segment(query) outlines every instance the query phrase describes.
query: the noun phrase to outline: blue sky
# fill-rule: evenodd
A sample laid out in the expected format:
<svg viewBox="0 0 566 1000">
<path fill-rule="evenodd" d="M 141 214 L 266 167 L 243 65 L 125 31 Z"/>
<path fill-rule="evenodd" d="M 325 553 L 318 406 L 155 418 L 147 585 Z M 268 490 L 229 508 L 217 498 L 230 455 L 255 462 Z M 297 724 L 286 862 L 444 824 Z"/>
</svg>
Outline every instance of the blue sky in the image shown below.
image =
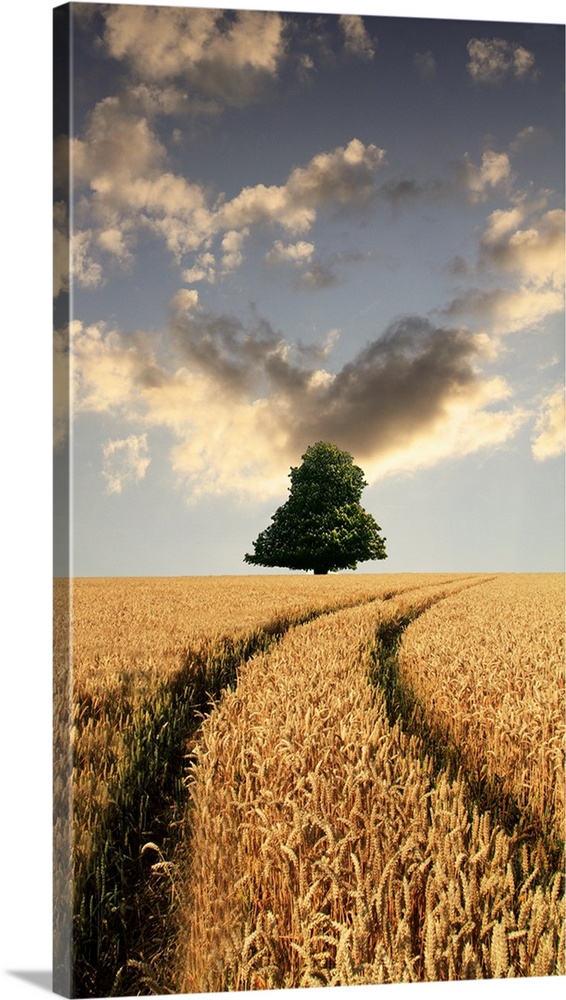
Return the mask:
<svg viewBox="0 0 566 1000">
<path fill-rule="evenodd" d="M 348 15 L 261 10 L 75 4 L 74 26 L 76 80 L 71 139 L 73 203 L 64 205 L 65 140 L 55 166 L 61 181 L 55 209 L 56 377 L 71 357 L 72 571 L 78 576 L 246 573 L 243 555 L 287 495 L 288 473 L 310 443 L 327 439 L 350 451 L 369 481 L 362 500 L 387 537 L 387 562 L 361 564 L 363 571 L 550 571 L 564 568 L 564 28 L 549 24 Z M 66 461 L 67 414 L 56 406 L 55 469 Z M 74 241 L 71 281 L 65 274 L 68 211 Z"/>
</svg>

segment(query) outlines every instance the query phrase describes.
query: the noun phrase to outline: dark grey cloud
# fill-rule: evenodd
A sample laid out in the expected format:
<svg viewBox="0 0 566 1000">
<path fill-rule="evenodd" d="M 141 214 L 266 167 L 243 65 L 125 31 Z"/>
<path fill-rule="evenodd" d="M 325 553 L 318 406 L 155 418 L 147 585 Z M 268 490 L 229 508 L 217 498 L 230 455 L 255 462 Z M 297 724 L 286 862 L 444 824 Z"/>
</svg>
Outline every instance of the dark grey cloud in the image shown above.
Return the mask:
<svg viewBox="0 0 566 1000">
<path fill-rule="evenodd" d="M 250 399 L 273 395 L 288 404 L 284 409 L 289 446 L 295 452 L 311 440 L 328 439 L 361 457 L 371 457 L 393 447 L 404 447 L 445 415 L 446 404 L 476 388 L 480 381 L 476 368 L 480 350 L 476 337 L 466 329 L 437 326 L 422 317 L 410 316 L 398 319 L 335 374 L 318 368 L 328 349 L 289 344 L 264 320 L 256 319 L 253 328 L 245 329 L 241 321 L 225 316 L 217 317 L 204 313 L 175 320 L 175 336 L 186 364 L 207 375 L 214 390 L 228 397 L 235 394 Z"/>
<path fill-rule="evenodd" d="M 261 317 L 255 317 L 249 329 L 237 318 L 227 315 L 215 315 L 201 310 L 193 314 L 175 315 L 171 326 L 177 350 L 186 364 L 209 377 L 223 393 L 236 396 L 262 394 L 266 391 L 292 393 L 304 388 L 310 378 L 310 369 L 303 361 L 304 353 L 300 345 L 291 349 L 282 336 L 276 332 L 268 321 Z M 306 351 L 306 361 L 312 356 Z"/>
<path fill-rule="evenodd" d="M 369 344 L 337 374 L 333 381 L 305 401 L 305 410 L 297 415 L 295 434 L 298 444 L 304 438 L 333 440 L 340 446 L 349 448 L 362 458 L 373 456 L 390 447 L 406 444 L 442 416 L 447 402 L 478 383 L 475 366 L 478 356 L 477 340 L 468 330 L 437 327 L 421 317 L 405 317 L 391 324 L 382 336 Z"/>
</svg>

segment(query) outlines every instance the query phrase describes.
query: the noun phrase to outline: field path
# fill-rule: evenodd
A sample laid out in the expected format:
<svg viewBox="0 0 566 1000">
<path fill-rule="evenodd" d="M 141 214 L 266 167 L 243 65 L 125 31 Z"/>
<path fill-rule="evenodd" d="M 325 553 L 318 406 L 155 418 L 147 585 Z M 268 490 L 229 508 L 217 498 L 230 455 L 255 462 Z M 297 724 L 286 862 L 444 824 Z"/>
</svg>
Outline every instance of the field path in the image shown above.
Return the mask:
<svg viewBox="0 0 566 1000">
<path fill-rule="evenodd" d="M 514 824 L 521 818 L 526 829 L 534 823 L 545 837 L 564 847 L 564 749 L 565 741 L 564 652 L 564 577 L 560 574 L 518 575 L 496 577 L 472 592 L 461 591 L 430 610 L 425 617 L 412 623 L 404 634 L 397 658 L 398 681 L 411 689 L 412 707 L 419 725 L 426 722 L 437 743 L 449 744 L 459 763 L 468 772 L 479 791 L 480 784 L 490 806 L 507 798 L 510 823 Z"/>
<path fill-rule="evenodd" d="M 452 574 L 344 574 L 333 578 L 282 575 L 252 577 L 85 579 L 56 581 L 55 596 L 55 882 L 60 887 L 55 915 L 55 963 L 65 976 L 71 920 L 73 925 L 75 992 L 87 996 L 167 990 L 167 983 L 157 983 L 155 970 L 169 947 L 168 914 L 171 906 L 170 863 L 186 801 L 185 766 L 204 717 L 209 714 L 226 690 L 235 685 L 240 667 L 254 655 L 266 651 L 294 626 L 342 608 L 375 601 L 431 582 L 456 580 Z M 73 829 L 73 905 L 68 890 L 69 830 Z"/>
<path fill-rule="evenodd" d="M 368 683 L 368 669 L 385 635 L 397 635 L 412 617 L 463 588 L 484 588 L 485 576 L 417 589 L 384 600 L 330 614 L 290 630 L 268 654 L 254 657 L 240 669 L 238 683 L 203 724 L 192 767 L 189 864 L 186 877 L 187 909 L 179 940 L 182 944 L 180 988 L 186 992 L 498 976 L 511 971 L 515 975 L 545 975 L 563 969 L 563 919 L 562 874 L 537 878 L 544 852 L 517 843 L 469 803 L 465 783 L 435 772 L 417 737 L 409 737 L 389 721 L 383 695 Z"/>
<path fill-rule="evenodd" d="M 462 761 L 441 727 L 435 743 L 423 739 L 433 714 L 398 667 L 406 636 L 456 602 L 479 601 L 506 577 L 477 574 L 359 575 L 335 578 L 291 577 L 76 581 L 72 728 L 67 718 L 68 692 L 61 683 L 61 745 L 73 733 L 75 990 L 82 995 L 133 995 L 225 989 L 475 977 L 502 973 L 547 975 L 560 967 L 563 887 L 545 850 L 529 835 L 520 848 L 497 821 L 474 809 L 471 785 L 455 772 Z M 67 786 L 60 787 L 63 826 Z"/>
</svg>

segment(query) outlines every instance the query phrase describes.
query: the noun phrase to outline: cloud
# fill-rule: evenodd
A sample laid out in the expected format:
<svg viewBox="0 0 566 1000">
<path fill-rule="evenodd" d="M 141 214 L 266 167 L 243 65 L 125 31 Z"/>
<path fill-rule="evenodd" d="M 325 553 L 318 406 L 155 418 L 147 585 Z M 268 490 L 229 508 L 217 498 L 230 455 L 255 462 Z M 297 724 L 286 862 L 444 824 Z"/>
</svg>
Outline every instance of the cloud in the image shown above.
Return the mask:
<svg viewBox="0 0 566 1000">
<path fill-rule="evenodd" d="M 545 128 L 530 125 L 526 127 L 517 133 L 516 137 L 510 144 L 510 149 L 515 153 L 525 149 L 532 149 L 548 145 L 549 141 L 549 134 Z"/>
<path fill-rule="evenodd" d="M 120 264 L 127 265 L 132 262 L 133 256 L 128 246 L 128 234 L 116 227 L 110 227 L 103 230 L 97 234 L 96 240 L 99 246 L 105 251 L 115 257 Z"/>
<path fill-rule="evenodd" d="M 313 224 L 318 210 L 329 205 L 345 208 L 360 207 L 368 202 L 375 190 L 374 173 L 384 160 L 385 152 L 373 144 L 366 146 L 358 139 L 352 139 L 346 146 L 318 154 L 311 159 L 306 167 L 297 167 L 293 169 L 284 185 L 268 187 L 262 184 L 243 189 L 235 198 L 220 207 L 216 215 L 217 224 L 226 229 L 239 229 L 249 226 L 276 222 L 292 233 L 300 234 L 308 231 Z"/>
<path fill-rule="evenodd" d="M 311 259 L 307 268 L 293 282 L 295 288 L 307 291 L 316 291 L 337 286 L 345 280 L 343 270 L 339 265 L 358 265 L 375 261 L 379 261 L 388 267 L 392 267 L 392 261 L 384 254 L 377 252 L 360 253 L 344 251 L 331 254 L 325 259 Z"/>
<path fill-rule="evenodd" d="M 151 181 L 163 177 L 166 150 L 155 134 L 146 118 L 130 111 L 119 97 L 108 97 L 96 104 L 89 117 L 84 138 L 71 140 L 74 183 L 88 185 L 94 194 L 98 194 L 102 204 L 108 208 L 120 208 L 126 205 L 137 209 L 144 208 L 148 195 L 155 203 L 157 189 L 151 190 Z"/>
<path fill-rule="evenodd" d="M 412 179 L 403 179 L 399 181 L 389 181 L 383 184 L 379 188 L 379 197 L 396 207 L 400 204 L 409 200 L 417 198 L 425 192 L 419 183 Z"/>
<path fill-rule="evenodd" d="M 172 300 L 172 310 L 175 315 L 180 315 L 191 314 L 197 309 L 199 302 L 198 292 L 196 290 L 180 289 L 174 296 Z"/>
<path fill-rule="evenodd" d="M 250 330 L 237 318 L 227 315 L 212 314 L 203 309 L 190 311 L 176 309 L 171 329 L 177 353 L 183 364 L 207 377 L 215 386 L 214 391 L 224 393 L 232 402 L 255 389 L 287 392 L 291 387 L 308 382 L 309 373 L 301 363 L 293 360 L 293 351 L 282 335 L 276 332 L 266 320 L 260 318 Z M 295 348 L 295 354 L 301 354 L 300 349 Z"/>
<path fill-rule="evenodd" d="M 82 286 L 93 288 L 103 282 L 103 260 L 99 253 L 109 254 L 123 265 L 131 265 L 137 234 L 144 229 L 149 230 L 165 241 L 172 254 L 178 259 L 185 253 L 200 246 L 208 233 L 209 217 L 205 194 L 201 186 L 190 183 L 166 170 L 166 152 L 146 119 L 128 111 L 118 98 L 107 98 L 99 103 L 91 114 L 84 137 L 72 141 L 71 146 L 77 201 L 73 242 L 74 258 L 72 265 L 74 277 Z M 81 189 L 88 193 L 82 199 L 78 196 Z"/>
<path fill-rule="evenodd" d="M 533 457 L 539 462 L 564 454 L 565 448 L 565 405 L 564 388 L 561 387 L 544 399 L 535 426 L 531 441 Z"/>
<path fill-rule="evenodd" d="M 513 287 L 499 287 L 481 290 L 473 289 L 454 299 L 442 314 L 447 317 L 472 316 L 488 326 L 491 333 L 505 334 L 539 326 L 548 316 L 559 313 L 564 309 L 564 236 L 565 214 L 561 209 L 548 210 L 546 200 L 540 199 L 534 202 L 523 201 L 506 210 L 496 210 L 489 215 L 480 241 L 478 268 L 479 274 L 503 276 L 516 280 Z"/>
<path fill-rule="evenodd" d="M 53 295 L 55 299 L 60 293 L 69 291 L 70 263 L 69 223 L 67 207 L 64 202 L 60 201 L 54 204 L 53 211 Z"/>
<path fill-rule="evenodd" d="M 357 265 L 377 261 L 390 269 L 396 262 L 383 253 L 372 251 L 364 253 L 347 251 L 336 252 L 328 255 L 324 260 L 316 256 L 314 244 L 302 241 L 286 245 L 276 240 L 272 248 L 264 257 L 268 265 L 282 267 L 286 265 L 292 265 L 295 272 L 292 282 L 294 289 L 302 291 L 318 291 L 337 286 L 344 281 L 343 273 L 338 269 L 340 265 Z"/>
<path fill-rule="evenodd" d="M 162 83 L 180 79 L 203 93 L 232 105 L 243 105 L 256 99 L 265 81 L 276 76 L 285 53 L 284 20 L 280 14 L 271 12 L 132 6 L 122 5 L 106 9 L 104 38 L 109 53 L 115 58 L 127 62 L 140 81 Z"/>
<path fill-rule="evenodd" d="M 270 266 L 277 265 L 291 264 L 295 269 L 302 268 L 301 273 L 293 279 L 293 287 L 298 290 L 317 291 L 340 284 L 340 280 L 334 271 L 331 263 L 326 263 L 314 258 L 314 244 L 302 240 L 295 243 L 285 245 L 279 240 L 274 242 L 273 247 L 265 256 L 266 261 Z"/>
<path fill-rule="evenodd" d="M 465 330 L 436 327 L 419 317 L 406 317 L 390 325 L 382 336 L 370 344 L 338 372 L 332 382 L 305 412 L 301 410 L 296 435 L 300 441 L 309 434 L 335 441 L 344 448 L 350 445 L 368 464 L 368 473 L 376 477 L 388 471 L 419 467 L 450 453 L 455 441 L 461 441 L 465 420 L 474 422 L 478 412 L 486 405 L 507 398 L 509 390 L 501 379 L 481 379 L 477 367 L 484 354 L 484 340 Z M 477 434 L 475 447 L 482 447 L 490 437 L 491 417 L 485 414 L 482 432 Z M 469 439 L 465 448 L 474 450 Z M 447 449 L 446 442 L 451 440 L 453 444 Z"/>
<path fill-rule="evenodd" d="M 437 68 L 436 59 L 431 51 L 427 50 L 426 52 L 420 53 L 415 53 L 414 58 L 414 64 L 417 71 L 423 80 L 430 80 L 436 78 Z"/>
<path fill-rule="evenodd" d="M 443 173 L 417 179 L 409 177 L 392 178 L 377 186 L 375 194 L 377 200 L 384 202 L 395 209 L 419 201 L 436 205 L 457 201 L 461 204 L 462 192 L 472 206 L 480 205 L 497 195 L 501 196 L 514 197 L 514 184 L 516 179 L 512 167 L 510 153 L 506 151 L 498 151 L 488 147 L 484 149 L 479 164 L 473 161 L 469 152 L 465 152 L 461 158 L 447 163 Z"/>
<path fill-rule="evenodd" d="M 142 83 L 128 88 L 122 98 L 134 112 L 139 113 L 150 119 L 160 115 L 186 114 L 190 112 L 194 114 L 200 113 L 215 114 L 220 110 L 217 102 L 209 100 L 199 100 L 193 96 L 190 97 L 184 89 L 173 85 L 163 85 Z"/>
<path fill-rule="evenodd" d="M 467 46 L 469 58 L 467 65 L 468 73 L 475 82 L 483 84 L 497 84 L 506 78 L 520 79 L 535 76 L 535 56 L 519 44 L 498 38 L 484 39 L 472 38 Z"/>
<path fill-rule="evenodd" d="M 183 279 L 189 283 L 194 283 L 204 281 L 213 284 L 216 279 L 216 260 L 212 253 L 208 251 L 201 254 L 197 257 L 193 267 L 186 269 L 182 274 Z"/>
<path fill-rule="evenodd" d="M 551 288 L 543 289 L 525 285 L 520 285 L 515 288 L 500 287 L 488 290 L 473 289 L 454 299 L 440 314 L 446 318 L 453 320 L 467 316 L 481 322 L 491 335 L 499 336 L 540 327 L 545 319 L 554 314 L 560 313 L 564 307 L 564 292 Z"/>
<path fill-rule="evenodd" d="M 93 240 L 93 230 L 85 230 L 81 232 L 74 232 L 71 244 L 70 272 L 72 279 L 77 281 L 83 287 L 93 289 L 103 284 L 103 272 L 101 264 L 95 260 L 89 251 Z"/>
<path fill-rule="evenodd" d="M 107 482 L 107 492 L 120 494 L 127 483 L 138 482 L 144 478 L 150 462 L 148 451 L 147 434 L 138 435 L 130 435 L 124 439 L 108 441 L 102 448 L 104 459 L 102 473 Z"/>
<path fill-rule="evenodd" d="M 318 291 L 334 287 L 342 283 L 342 278 L 335 271 L 331 262 L 326 263 L 320 260 L 316 260 L 296 278 L 293 284 L 296 289 L 307 291 Z"/>
<path fill-rule="evenodd" d="M 559 356 L 555 352 L 550 358 L 542 360 L 537 364 L 537 371 L 544 372 L 556 367 L 560 364 L 560 360 Z"/>
<path fill-rule="evenodd" d="M 73 320 L 69 326 L 69 337 L 71 361 L 73 408 L 76 414 L 87 412 L 118 414 L 127 419 L 136 419 L 140 412 L 140 394 L 152 385 L 162 384 L 165 372 L 156 364 L 150 338 L 140 333 L 126 335 L 101 323 L 85 325 L 80 320 Z"/>
<path fill-rule="evenodd" d="M 70 140 L 67 135 L 61 134 L 55 137 L 53 144 L 53 189 L 66 196 L 68 195 L 70 178 Z"/>
<path fill-rule="evenodd" d="M 276 264 L 289 262 L 295 265 L 302 265 L 307 262 L 312 258 L 314 251 L 314 244 L 302 240 L 291 244 L 283 244 L 281 240 L 276 240 L 271 249 L 265 256 L 266 261 L 271 264 Z"/>
<path fill-rule="evenodd" d="M 490 215 L 481 242 L 481 262 L 485 268 L 496 267 L 505 272 L 518 275 L 523 281 L 531 283 L 536 288 L 548 287 L 559 289 L 564 287 L 565 254 L 564 249 L 565 213 L 560 209 L 537 212 L 537 207 L 524 203 L 507 211 L 499 210 Z"/>
<path fill-rule="evenodd" d="M 232 316 L 207 313 L 185 289 L 174 301 L 172 320 L 162 358 L 143 333 L 127 334 L 101 326 L 76 324 L 73 332 L 74 410 L 78 420 L 82 412 L 110 413 L 129 424 L 135 441 L 155 427 L 167 429 L 171 435 L 170 462 L 182 488 L 193 498 L 212 492 L 256 497 L 273 496 L 283 491 L 289 466 L 313 439 L 330 439 L 360 458 L 371 481 L 393 472 L 407 471 L 487 447 L 499 446 L 515 434 L 527 414 L 510 404 L 510 389 L 502 378 L 482 375 L 481 367 L 490 360 L 488 339 L 463 329 L 436 326 L 416 316 L 396 321 L 335 373 L 328 365 L 337 330 L 320 345 L 291 344 L 263 318 L 254 315 L 248 326 Z M 121 444 L 105 457 L 121 461 L 120 472 L 105 466 L 105 476 L 115 489 L 124 480 L 123 466 L 138 468 L 134 460 L 146 461 L 146 451 Z"/>
<path fill-rule="evenodd" d="M 204 187 L 168 170 L 166 151 L 148 119 L 132 112 L 119 98 L 104 98 L 92 111 L 84 135 L 71 143 L 77 199 L 74 274 L 80 284 L 92 288 L 104 281 L 104 254 L 110 255 L 123 266 L 131 265 L 138 235 L 144 231 L 163 241 L 179 265 L 188 254 L 196 254 L 193 264 L 184 271 L 185 281 L 211 281 L 238 268 L 243 262 L 243 243 L 254 226 L 277 226 L 292 234 L 304 234 L 312 227 L 320 210 L 329 208 L 339 212 L 356 211 L 369 203 L 375 192 L 375 172 L 383 162 L 386 153 L 373 144 L 366 146 L 355 137 L 345 146 L 317 154 L 303 167 L 293 168 L 284 184 L 247 187 L 229 201 L 222 194 L 214 199 Z M 215 249 L 212 245 L 216 239 L 220 245 Z"/>
<path fill-rule="evenodd" d="M 70 379 L 69 331 L 67 327 L 62 330 L 55 330 L 53 341 L 53 449 L 59 449 L 68 439 L 69 416 L 70 410 Z"/>
<path fill-rule="evenodd" d="M 297 69 L 296 71 L 298 80 L 303 84 L 308 83 L 311 79 L 313 71 L 315 68 L 314 58 L 308 53 L 303 53 L 298 56 L 297 63 Z"/>
<path fill-rule="evenodd" d="M 363 59 L 369 60 L 373 59 L 376 50 L 374 41 L 370 37 L 365 27 L 362 16 L 356 15 L 351 15 L 345 14 L 338 17 L 339 26 L 344 35 L 346 51 L 353 55 Z"/>
<path fill-rule="evenodd" d="M 511 167 L 509 157 L 506 153 L 498 153 L 492 150 L 487 150 L 482 154 L 481 166 L 477 166 L 470 161 L 468 154 L 465 155 L 458 167 L 459 181 L 467 193 L 469 200 L 473 203 L 482 203 L 494 190 L 508 187 L 511 177 Z"/>
<path fill-rule="evenodd" d="M 243 242 L 249 234 L 249 230 L 246 228 L 241 231 L 231 230 L 224 235 L 221 242 L 222 254 L 221 266 L 224 273 L 227 273 L 240 267 L 244 259 L 242 251 Z"/>
<path fill-rule="evenodd" d="M 447 272 L 459 278 L 466 278 L 470 272 L 470 267 L 466 260 L 460 255 L 455 255 L 448 263 L 445 268 Z"/>
</svg>

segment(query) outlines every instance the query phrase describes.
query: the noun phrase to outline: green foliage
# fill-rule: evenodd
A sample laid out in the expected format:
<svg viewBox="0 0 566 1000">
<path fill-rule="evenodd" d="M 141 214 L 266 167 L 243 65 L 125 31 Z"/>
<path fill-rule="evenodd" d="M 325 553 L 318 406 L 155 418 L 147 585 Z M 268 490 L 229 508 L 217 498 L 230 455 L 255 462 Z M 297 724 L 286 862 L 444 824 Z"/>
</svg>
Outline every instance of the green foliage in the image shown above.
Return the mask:
<svg viewBox="0 0 566 1000">
<path fill-rule="evenodd" d="M 362 470 L 354 464 L 351 455 L 326 442 L 318 442 L 308 448 L 299 467 L 293 467 L 290 472 L 291 486 L 287 502 L 276 510 L 271 525 L 261 532 L 254 543 L 254 554 L 245 554 L 244 561 L 251 564 L 282 567 L 300 570 L 314 570 L 316 575 L 343 569 L 356 569 L 358 561 L 386 558 L 385 539 L 380 536 L 381 529 L 373 517 L 360 506 L 361 491 L 367 484 Z"/>
</svg>

